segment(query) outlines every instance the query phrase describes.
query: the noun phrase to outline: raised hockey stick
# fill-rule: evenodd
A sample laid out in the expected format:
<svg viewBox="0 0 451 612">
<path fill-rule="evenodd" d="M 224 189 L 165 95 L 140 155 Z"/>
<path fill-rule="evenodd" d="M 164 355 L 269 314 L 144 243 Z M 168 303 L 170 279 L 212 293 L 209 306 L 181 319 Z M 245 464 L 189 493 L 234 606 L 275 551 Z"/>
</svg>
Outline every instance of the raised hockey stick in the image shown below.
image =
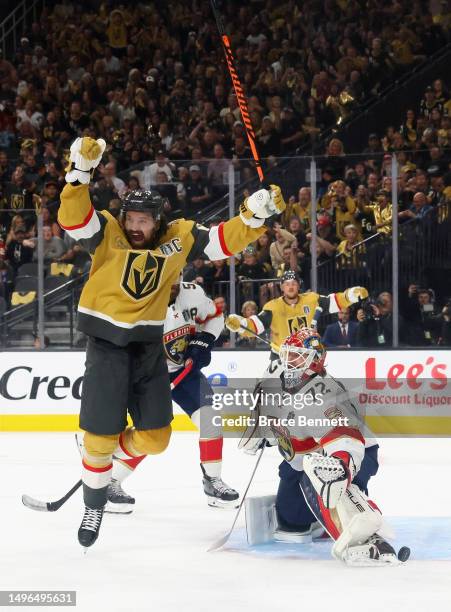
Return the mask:
<svg viewBox="0 0 451 612">
<path fill-rule="evenodd" d="M 235 60 L 232 52 L 230 40 L 226 33 L 223 21 L 218 7 L 217 0 L 211 0 L 212 9 L 220 36 L 222 41 L 228 69 L 230 74 L 239 107 L 250 147 L 255 163 L 260 182 L 264 182 L 264 175 L 260 157 L 257 148 L 255 138 L 255 133 L 251 122 L 246 99 L 235 65 Z"/>
<path fill-rule="evenodd" d="M 22 503 L 27 507 L 35 511 L 52 512 L 59 510 L 68 500 L 82 485 L 82 479 L 80 479 L 65 495 L 58 500 L 50 502 L 45 502 L 34 498 L 25 494 L 22 495 Z M 186 366 L 178 376 L 174 380 L 171 384 L 171 391 L 187 376 L 193 367 L 193 363 L 191 359 L 189 359 Z M 78 449 L 80 453 L 80 446 L 77 435 L 75 435 Z"/>
<path fill-rule="evenodd" d="M 237 510 L 234 520 L 230 529 L 226 534 L 212 545 L 206 552 L 211 552 L 219 549 L 223 547 L 229 539 L 232 533 L 236 523 L 239 516 L 248 492 L 251 485 L 266 446 L 266 441 L 262 439 L 262 445 L 261 450 L 256 462 L 249 481 L 241 500 L 240 504 Z"/>
</svg>

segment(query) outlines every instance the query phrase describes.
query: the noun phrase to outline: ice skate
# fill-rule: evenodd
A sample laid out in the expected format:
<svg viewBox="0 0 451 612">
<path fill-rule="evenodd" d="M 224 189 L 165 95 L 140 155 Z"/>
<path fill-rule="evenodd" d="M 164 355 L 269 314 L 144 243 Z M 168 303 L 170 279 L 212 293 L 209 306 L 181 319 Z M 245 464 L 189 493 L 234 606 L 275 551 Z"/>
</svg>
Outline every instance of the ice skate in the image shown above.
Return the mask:
<svg viewBox="0 0 451 612">
<path fill-rule="evenodd" d="M 86 548 L 92 546 L 95 542 L 97 540 L 101 524 L 104 511 L 104 507 L 98 508 L 91 508 L 85 505 L 85 510 L 81 525 L 78 531 L 78 540 L 81 545 Z"/>
<path fill-rule="evenodd" d="M 219 477 L 212 477 L 208 476 L 202 464 L 201 467 L 203 474 L 203 483 L 204 491 L 207 497 L 208 505 L 213 507 L 234 508 L 238 506 L 239 493 L 228 485 Z"/>
<path fill-rule="evenodd" d="M 106 513 L 121 514 L 129 514 L 134 510 L 135 499 L 123 490 L 119 481 L 113 478 L 108 488 L 107 497 L 108 495 L 108 501 L 105 510 Z"/>
</svg>

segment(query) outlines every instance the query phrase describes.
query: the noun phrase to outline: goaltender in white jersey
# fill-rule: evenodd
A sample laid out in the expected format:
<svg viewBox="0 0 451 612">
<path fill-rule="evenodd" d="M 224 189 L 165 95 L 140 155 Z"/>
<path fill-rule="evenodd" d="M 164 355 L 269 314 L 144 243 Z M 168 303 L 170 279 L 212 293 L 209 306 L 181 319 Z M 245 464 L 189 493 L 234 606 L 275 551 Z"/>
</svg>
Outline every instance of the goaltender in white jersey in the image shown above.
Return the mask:
<svg viewBox="0 0 451 612">
<path fill-rule="evenodd" d="M 410 551 L 404 546 L 397 554 L 383 536 L 387 531 L 383 524 L 382 516 L 376 504 L 366 497 L 367 485 L 370 478 L 377 470 L 377 444 L 366 445 L 364 421 L 351 401 L 345 387 L 326 372 L 325 365 L 326 353 L 317 330 L 306 327 L 292 334 L 281 346 L 279 376 L 261 381 L 253 393 L 257 394 L 259 410 L 242 441 L 242 448 L 253 444 L 253 438 L 276 439 L 284 461 L 279 468 L 280 483 L 276 498 L 246 500 L 246 517 L 249 541 L 255 544 L 265 542 L 271 536 L 268 517 L 272 517 L 276 527 L 272 535 L 285 541 L 294 535 L 299 542 L 314 537 L 319 522 L 335 542 L 331 551 L 334 557 L 350 565 L 397 564 L 408 559 Z"/>
</svg>

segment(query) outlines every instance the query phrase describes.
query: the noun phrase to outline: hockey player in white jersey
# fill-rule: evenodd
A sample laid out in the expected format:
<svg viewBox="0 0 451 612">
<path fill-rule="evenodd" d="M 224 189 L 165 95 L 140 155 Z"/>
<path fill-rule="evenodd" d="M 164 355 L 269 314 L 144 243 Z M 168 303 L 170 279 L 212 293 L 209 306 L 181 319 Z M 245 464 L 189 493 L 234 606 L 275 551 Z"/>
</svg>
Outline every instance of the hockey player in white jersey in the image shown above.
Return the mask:
<svg viewBox="0 0 451 612">
<path fill-rule="evenodd" d="M 235 506 L 239 496 L 238 492 L 223 482 L 221 476 L 223 439 L 218 427 L 211 424 L 215 413 L 212 408 L 212 388 L 201 370 L 211 362 L 211 350 L 216 339 L 224 328 L 224 315 L 198 284 L 183 282 L 172 286 L 170 300 L 165 320 L 163 340 L 171 382 L 179 375 L 189 360 L 192 360 L 192 369 L 172 391 L 172 398 L 189 416 L 199 430 L 200 463 L 203 477 L 203 487 L 209 505 L 218 507 Z M 128 457 L 124 448 L 122 453 L 116 453 L 113 459 L 113 479 L 108 491 L 107 512 L 128 513 L 132 511 L 135 500 L 122 489 L 121 484 L 134 470 L 145 457 Z"/>
<path fill-rule="evenodd" d="M 281 479 L 275 503 L 275 514 L 270 507 L 274 500 L 262 498 L 263 508 L 256 498 L 247 501 L 246 511 L 247 529 L 254 543 L 264 542 L 261 538 L 262 529 L 268 533 L 268 517 L 272 517 L 277 539 L 305 541 L 304 536 L 312 538 L 321 526 L 334 541 L 332 552 L 334 557 L 350 565 L 397 564 L 408 559 L 409 549 L 402 548 L 398 557 L 393 548 L 382 535 L 385 529 L 379 508 L 365 494 L 369 478 L 377 471 L 377 455 L 374 446 L 365 452 L 364 425 L 342 384 L 330 376 L 325 369 L 326 352 L 315 329 L 303 328 L 287 338 L 280 348 L 280 377 L 262 380 L 255 391 L 259 399 L 259 413 L 255 419 L 255 426 L 243 437 L 242 447 L 253 446 L 256 438 L 275 439 L 284 460 L 279 471 Z"/>
</svg>

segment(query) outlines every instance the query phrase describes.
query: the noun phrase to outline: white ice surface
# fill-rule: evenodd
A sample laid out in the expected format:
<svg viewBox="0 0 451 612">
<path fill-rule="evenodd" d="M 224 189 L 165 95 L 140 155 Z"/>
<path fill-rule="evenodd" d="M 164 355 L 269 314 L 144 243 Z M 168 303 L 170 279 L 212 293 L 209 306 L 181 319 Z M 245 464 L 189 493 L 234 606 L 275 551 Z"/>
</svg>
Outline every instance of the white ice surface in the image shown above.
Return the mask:
<svg viewBox="0 0 451 612">
<path fill-rule="evenodd" d="M 80 477 L 79 460 L 72 434 L 0 434 L 1 513 L 0 528 L 0 589 L 77 590 L 77 610 L 90 611 L 221 612 L 227 610 L 277 611 L 282 609 L 336 612 L 357 610 L 389 612 L 438 612 L 451 610 L 451 463 L 451 440 L 381 440 L 380 472 L 371 482 L 371 495 L 397 529 L 396 546 L 409 545 L 412 549 L 412 559 L 402 567 L 350 569 L 329 558 L 330 543 L 323 543 L 305 548 L 281 544 L 249 549 L 245 541 L 243 515 L 227 549 L 213 553 L 206 553 L 208 546 L 229 529 L 234 512 L 209 508 L 202 493 L 196 434 L 175 432 L 169 450 L 161 456 L 147 459 L 127 482 L 126 489 L 137 497 L 136 511 L 130 516 L 106 515 L 98 542 L 84 556 L 76 536 L 82 513 L 81 495 L 77 494 L 56 513 L 38 513 L 21 506 L 21 494 L 25 493 L 46 501 L 58 499 Z M 227 440 L 225 445 L 224 480 L 242 492 L 256 459 L 236 451 L 236 440 Z M 279 457 L 275 449 L 267 449 L 250 494 L 262 494 L 275 492 Z"/>
</svg>

